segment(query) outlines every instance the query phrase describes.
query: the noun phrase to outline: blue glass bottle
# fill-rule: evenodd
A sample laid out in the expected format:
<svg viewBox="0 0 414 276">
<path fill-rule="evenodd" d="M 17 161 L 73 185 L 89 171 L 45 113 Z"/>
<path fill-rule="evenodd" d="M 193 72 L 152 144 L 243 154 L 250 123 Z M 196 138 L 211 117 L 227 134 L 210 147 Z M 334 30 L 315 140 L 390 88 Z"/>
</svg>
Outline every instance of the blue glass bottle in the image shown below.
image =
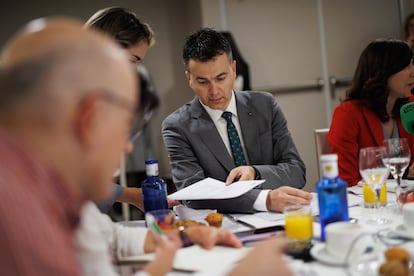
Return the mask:
<svg viewBox="0 0 414 276">
<path fill-rule="evenodd" d="M 316 188 L 318 196 L 320 225 L 321 227 L 321 240 L 325 241 L 325 227 L 330 223 L 340 221 L 349 221 L 348 211 L 347 190 L 347 183 L 338 177 L 338 156 L 335 154 L 327 154 L 325 155 L 321 155 L 320 159 L 320 163 L 323 173 L 323 178 L 316 184 Z"/>
<path fill-rule="evenodd" d="M 145 212 L 162 209 L 168 209 L 167 196 L 167 186 L 165 181 L 159 177 L 158 162 L 157 160 L 146 160 L 145 162 L 146 166 L 146 170 L 147 178 L 142 184 L 143 199 Z"/>
</svg>

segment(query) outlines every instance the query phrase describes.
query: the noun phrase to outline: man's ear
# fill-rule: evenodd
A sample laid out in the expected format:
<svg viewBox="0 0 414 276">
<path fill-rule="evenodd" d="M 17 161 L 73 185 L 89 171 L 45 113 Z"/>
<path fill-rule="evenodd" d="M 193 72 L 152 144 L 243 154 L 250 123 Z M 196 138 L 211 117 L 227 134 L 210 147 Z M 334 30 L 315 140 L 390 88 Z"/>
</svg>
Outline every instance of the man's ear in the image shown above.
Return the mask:
<svg viewBox="0 0 414 276">
<path fill-rule="evenodd" d="M 99 97 L 94 95 L 83 97 L 80 101 L 73 117 L 73 124 L 74 134 L 82 147 L 86 149 L 88 147 L 95 142 L 94 138 L 97 134 L 96 130 L 98 129 L 99 121 L 99 115 L 101 103 Z"/>
<path fill-rule="evenodd" d="M 237 67 L 236 64 L 236 60 L 233 60 L 232 64 L 231 65 L 232 70 L 235 77 L 237 76 L 236 67 Z"/>
<path fill-rule="evenodd" d="M 190 81 L 190 76 L 191 78 L 190 74 L 192 74 L 187 70 L 185 70 L 185 75 L 188 81 Z"/>
</svg>

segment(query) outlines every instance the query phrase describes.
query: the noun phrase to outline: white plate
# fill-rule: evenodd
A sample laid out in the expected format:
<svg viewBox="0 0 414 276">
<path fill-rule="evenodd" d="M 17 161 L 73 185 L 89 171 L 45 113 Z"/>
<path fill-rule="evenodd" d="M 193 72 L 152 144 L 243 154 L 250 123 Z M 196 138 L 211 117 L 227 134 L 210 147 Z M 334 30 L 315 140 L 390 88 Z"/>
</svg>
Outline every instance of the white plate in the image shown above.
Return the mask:
<svg viewBox="0 0 414 276">
<path fill-rule="evenodd" d="M 406 229 L 404 225 L 401 224 L 397 226 L 391 231 L 394 233 L 404 238 L 410 239 L 414 239 L 414 233 L 411 232 L 407 229 Z"/>
<path fill-rule="evenodd" d="M 317 260 L 321 262 L 329 265 L 338 266 L 343 266 L 345 265 L 345 261 L 340 259 L 337 257 L 331 255 L 326 249 L 325 244 L 321 243 L 322 244 L 317 244 L 312 247 L 310 251 L 311 256 Z"/>
</svg>

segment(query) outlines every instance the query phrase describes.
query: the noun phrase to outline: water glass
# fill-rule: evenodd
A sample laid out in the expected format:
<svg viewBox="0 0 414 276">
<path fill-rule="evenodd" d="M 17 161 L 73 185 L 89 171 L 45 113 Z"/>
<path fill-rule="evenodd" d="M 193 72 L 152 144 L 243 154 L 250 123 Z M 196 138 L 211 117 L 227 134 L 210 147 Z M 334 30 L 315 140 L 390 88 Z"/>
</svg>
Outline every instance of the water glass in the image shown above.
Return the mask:
<svg viewBox="0 0 414 276">
<path fill-rule="evenodd" d="M 175 225 L 175 215 L 173 211 L 169 209 L 158 209 L 160 210 L 155 210 L 146 212 L 146 216 L 148 214 L 154 218 L 159 227 L 163 230 L 170 230 L 175 228 L 174 223 Z M 146 217 L 146 222 L 148 226 L 148 223 L 147 219 Z"/>
<path fill-rule="evenodd" d="M 383 141 L 383 161 L 388 168 L 389 168 L 391 173 L 396 180 L 398 186 L 402 186 L 401 185 L 402 176 L 409 163 L 411 157 L 409 144 L 407 138 L 395 138 L 391 139 L 387 139 Z"/>
</svg>

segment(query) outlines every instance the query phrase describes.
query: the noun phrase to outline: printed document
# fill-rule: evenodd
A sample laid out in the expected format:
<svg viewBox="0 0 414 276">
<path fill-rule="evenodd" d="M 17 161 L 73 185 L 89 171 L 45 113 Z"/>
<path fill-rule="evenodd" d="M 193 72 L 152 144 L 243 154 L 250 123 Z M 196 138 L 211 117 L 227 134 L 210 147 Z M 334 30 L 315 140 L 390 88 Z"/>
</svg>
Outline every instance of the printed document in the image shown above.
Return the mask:
<svg viewBox="0 0 414 276">
<path fill-rule="evenodd" d="M 225 182 L 220 181 L 212 178 L 207 178 L 197 182 L 168 196 L 169 199 L 176 200 L 193 200 L 216 199 L 224 199 L 237 197 L 242 195 L 257 186 L 263 183 L 266 180 L 261 180 L 239 181 L 226 186 Z"/>
</svg>

